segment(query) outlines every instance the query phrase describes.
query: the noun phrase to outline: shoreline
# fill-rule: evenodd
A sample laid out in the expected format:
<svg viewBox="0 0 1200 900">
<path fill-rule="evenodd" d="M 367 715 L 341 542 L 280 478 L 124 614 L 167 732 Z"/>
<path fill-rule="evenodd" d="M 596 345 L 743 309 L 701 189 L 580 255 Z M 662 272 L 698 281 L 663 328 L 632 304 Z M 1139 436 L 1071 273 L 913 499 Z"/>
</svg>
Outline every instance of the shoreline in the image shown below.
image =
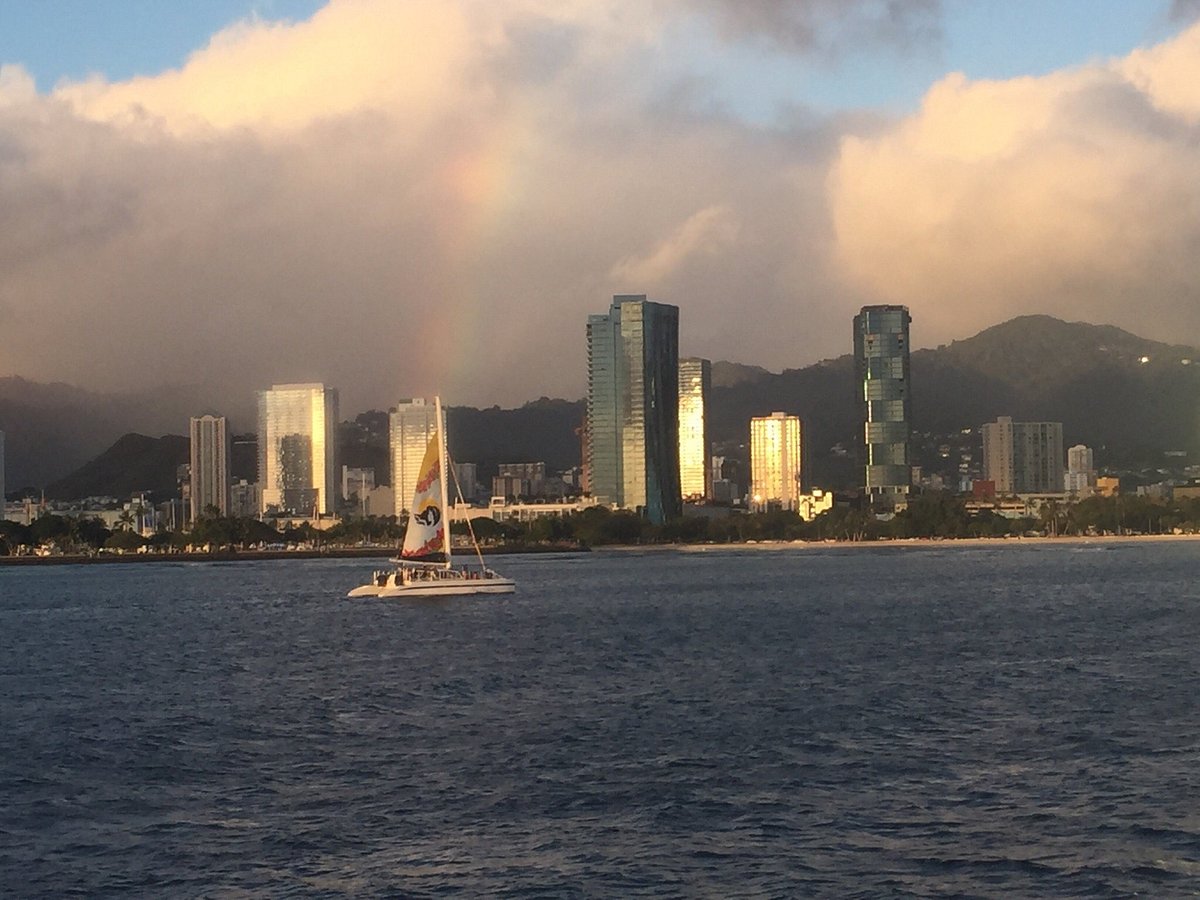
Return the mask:
<svg viewBox="0 0 1200 900">
<path fill-rule="evenodd" d="M 838 548 L 874 549 L 897 548 L 918 550 L 1063 545 L 1106 545 L 1153 542 L 1200 542 L 1200 533 L 1194 534 L 1129 535 L 971 538 L 914 538 L 868 541 L 829 540 L 825 541 L 769 541 L 715 544 L 646 544 L 569 548 L 555 546 L 518 548 L 513 546 L 490 548 L 486 556 L 537 555 L 550 553 L 659 552 L 673 551 L 692 553 L 728 551 L 773 552 Z M 216 563 L 322 559 L 376 559 L 394 557 L 396 548 L 364 547 L 342 547 L 325 549 L 297 550 L 225 551 L 212 553 L 118 554 L 39 556 L 0 556 L 0 566 L 23 567 L 30 566 L 189 563 Z"/>
<path fill-rule="evenodd" d="M 920 550 L 955 548 L 1008 547 L 1060 545 L 1106 545 L 1131 543 L 1200 541 L 1200 533 L 1188 534 L 1081 535 L 1019 537 L 923 538 L 911 538 L 864 541 L 831 540 L 823 541 L 768 542 L 724 544 L 673 545 L 681 549 L 692 551 L 710 551 L 729 548 L 752 550 L 773 551 L 797 548 L 802 550 L 824 548 L 898 548 Z M 648 549 L 647 546 L 631 546 L 623 549 Z"/>
</svg>

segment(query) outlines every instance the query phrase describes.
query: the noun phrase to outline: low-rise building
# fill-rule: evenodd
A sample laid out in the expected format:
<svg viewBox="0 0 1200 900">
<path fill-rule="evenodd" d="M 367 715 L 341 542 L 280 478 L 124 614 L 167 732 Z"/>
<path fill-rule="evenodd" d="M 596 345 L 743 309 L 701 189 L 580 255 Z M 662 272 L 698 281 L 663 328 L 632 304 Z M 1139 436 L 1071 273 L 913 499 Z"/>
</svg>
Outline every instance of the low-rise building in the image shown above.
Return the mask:
<svg viewBox="0 0 1200 900">
<path fill-rule="evenodd" d="M 810 493 L 801 494 L 797 499 L 796 511 L 801 519 L 805 521 L 811 521 L 821 514 L 834 508 L 834 492 L 815 489 Z"/>
<path fill-rule="evenodd" d="M 494 497 L 488 509 L 484 511 L 494 520 L 498 522 L 508 521 L 527 522 L 550 516 L 564 517 L 581 512 L 586 509 L 600 505 L 597 501 L 591 498 L 583 498 L 561 502 L 536 502 L 532 503 L 510 502 L 501 497 Z"/>
</svg>

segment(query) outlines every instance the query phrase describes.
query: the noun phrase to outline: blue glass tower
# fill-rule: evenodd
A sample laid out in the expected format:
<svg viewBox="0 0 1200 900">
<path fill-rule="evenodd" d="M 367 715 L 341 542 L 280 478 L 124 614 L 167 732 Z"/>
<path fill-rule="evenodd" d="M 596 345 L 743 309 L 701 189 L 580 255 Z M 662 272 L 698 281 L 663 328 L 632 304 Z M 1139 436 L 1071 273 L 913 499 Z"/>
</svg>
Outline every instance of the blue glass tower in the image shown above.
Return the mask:
<svg viewBox="0 0 1200 900">
<path fill-rule="evenodd" d="M 678 307 L 648 301 L 644 295 L 615 295 L 608 315 L 589 315 L 587 327 L 588 351 L 588 429 L 587 462 L 593 495 L 603 502 L 638 511 L 658 525 L 681 514 L 678 407 Z"/>
<path fill-rule="evenodd" d="M 863 422 L 863 438 L 865 453 L 865 487 L 868 498 L 873 504 L 892 506 L 905 502 L 911 486 L 910 436 L 911 430 L 910 363 L 909 329 L 911 318 L 906 306 L 864 306 L 854 320 L 854 349 L 859 401 Z"/>
</svg>

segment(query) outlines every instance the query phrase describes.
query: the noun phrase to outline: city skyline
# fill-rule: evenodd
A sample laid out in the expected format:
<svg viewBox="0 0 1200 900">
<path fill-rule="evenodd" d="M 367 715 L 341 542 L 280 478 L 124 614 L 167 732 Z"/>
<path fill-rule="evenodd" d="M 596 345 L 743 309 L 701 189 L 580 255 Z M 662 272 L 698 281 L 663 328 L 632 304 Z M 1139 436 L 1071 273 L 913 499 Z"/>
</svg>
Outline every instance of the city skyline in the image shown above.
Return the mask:
<svg viewBox="0 0 1200 900">
<path fill-rule="evenodd" d="M 683 502 L 709 499 L 685 487 L 680 473 L 690 465 L 694 442 L 718 452 L 708 439 L 710 362 L 701 358 L 678 358 L 679 308 L 637 295 L 615 295 L 606 314 L 592 314 L 587 321 L 588 396 L 581 482 L 565 470 L 557 481 L 564 495 L 569 484 L 581 485 L 594 503 L 635 511 L 659 526 L 681 514 Z M 361 494 L 375 489 L 375 469 L 341 469 L 342 484 L 335 486 L 340 443 L 337 389 L 318 383 L 276 385 L 258 393 L 258 485 L 239 481 L 239 509 L 251 492 L 262 499 L 257 511 L 264 516 L 337 516 L 352 473 Z M 850 491 L 888 514 L 905 508 L 911 489 L 944 491 L 946 471 L 921 474 L 911 455 L 910 314 L 903 306 L 866 306 L 853 318 L 853 367 L 841 377 L 856 379 L 864 477 Z M 1079 498 L 1097 490 L 1111 494 L 1118 480 L 1108 476 L 1098 484 L 1092 449 L 1076 444 L 1064 455 L 1063 424 L 1054 421 L 1018 422 L 1005 415 L 979 428 L 983 478 L 958 480 L 958 491 L 981 497 L 1031 495 Z M 776 412 L 749 418 L 749 508 L 761 510 L 778 505 L 809 519 L 834 502 L 827 482 L 801 498 L 810 485 L 806 431 L 798 416 Z M 173 476 L 181 497 L 166 504 L 168 521 L 198 520 L 209 507 L 224 515 L 232 478 L 230 436 L 225 417 L 207 414 L 190 418 L 190 466 L 178 465 Z M 420 398 L 399 402 L 385 421 L 393 483 L 403 490 L 406 425 L 416 449 L 427 441 L 433 408 Z M 504 497 L 542 497 L 548 472 L 544 461 L 500 462 L 492 494 Z M 1154 360 L 1145 341 L 1121 347 L 1124 337 L 1110 330 L 1081 326 L 1104 341 L 1095 350 L 1138 370 L 1149 365 L 1192 368 L 1190 356 Z M 1012 327 L 992 349 L 948 348 L 974 358 L 990 371 L 997 371 L 996 350 L 1013 357 Z M 369 445 L 373 415 L 353 421 L 363 446 L 343 451 L 355 457 Z M 1035 319 L 1036 332 L 1024 331 L 1039 359 L 1048 321 Z M 956 460 L 959 475 L 971 474 L 969 451 Z M 138 490 L 127 507 L 140 509 L 148 492 Z M 953 447 L 947 442 L 936 449 L 941 460 L 951 460 Z M 1169 450 L 1166 457 L 1187 458 L 1187 451 Z M 364 496 L 351 504 L 366 515 Z M 829 454 L 846 456 L 845 448 L 835 444 Z M 1057 353 L 1069 352 L 1068 341 L 1058 341 Z M 387 509 L 396 493 L 385 487 Z M 3 466 L 3 436 L 0 431 L 0 470 Z M 818 393 L 838 390 L 827 382 Z M 1170 480 L 1156 489 L 1170 492 Z"/>
<path fill-rule="evenodd" d="M 511 2 L 276 2 L 222 3 L 203 13 L 143 15 L 145 30 L 179 24 L 172 37 L 119 63 L 121 42 L 84 63 L 86 41 L 47 42 L 56 14 L 12 6 L 0 45 L 0 132 L 11 147 L 0 255 L 11 261 L 0 281 L 0 374 L 128 390 L 150 371 L 171 384 L 239 375 L 258 384 L 315 379 L 340 385 L 355 408 L 382 408 L 397 391 L 452 396 L 471 405 L 509 404 L 547 392 L 582 396 L 576 325 L 599 296 L 642 290 L 686 310 L 681 340 L 692 354 L 785 369 L 841 354 L 844 317 L 864 304 L 907 304 L 922 324 L 917 350 L 1029 311 L 1135 328 L 1152 338 L 1200 342 L 1196 241 L 1193 125 L 1200 107 L 1200 32 L 1185 3 L 889 4 L 890 20 L 873 4 L 670 2 L 664 4 Z M 114 4 L 106 16 L 62 7 L 64 22 L 96 17 L 93 36 L 124 9 Z M 408 353 L 394 351 L 405 335 L 418 338 Z"/>
</svg>

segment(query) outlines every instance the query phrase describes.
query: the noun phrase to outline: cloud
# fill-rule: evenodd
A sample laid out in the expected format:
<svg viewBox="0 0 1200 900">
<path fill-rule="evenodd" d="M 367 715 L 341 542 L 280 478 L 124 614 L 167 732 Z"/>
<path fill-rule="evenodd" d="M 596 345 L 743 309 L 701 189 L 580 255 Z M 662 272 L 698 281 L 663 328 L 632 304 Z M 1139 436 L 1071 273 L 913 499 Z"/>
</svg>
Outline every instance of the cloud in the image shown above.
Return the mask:
<svg viewBox="0 0 1200 900">
<path fill-rule="evenodd" d="M 724 207 L 707 207 L 690 216 L 670 237 L 658 244 L 650 254 L 642 257 L 627 257 L 614 266 L 610 276 L 615 280 L 630 284 L 657 287 L 669 276 L 675 273 L 692 258 L 699 254 L 711 254 L 731 245 L 737 239 L 738 225 L 731 211 Z"/>
<path fill-rule="evenodd" d="M 1169 20 L 1176 22 L 1191 22 L 1200 17 L 1200 0 L 1172 0 L 1168 13 Z"/>
<path fill-rule="evenodd" d="M 680 65 L 665 66 L 683 16 L 708 15 L 738 41 L 772 27 L 776 13 L 835 32 L 935 9 L 929 4 L 719 4 L 714 0 L 505 0 L 335 0 L 304 23 L 242 22 L 213 37 L 177 70 L 116 83 L 95 79 L 40 94 L 20 67 L 0 67 L 0 372 L 111 389 L 158 383 L 225 382 L 242 397 L 274 381 L 323 380 L 341 388 L 346 413 L 438 390 L 452 403 L 513 403 L 543 394 L 581 397 L 585 381 L 583 322 L 622 291 L 680 305 L 683 352 L 783 368 L 848 351 L 850 317 L 861 303 L 899 300 L 913 305 L 919 342 L 958 337 L 1025 311 L 1052 312 L 1184 339 L 1200 337 L 1194 298 L 1196 225 L 1197 31 L 1104 65 L 1000 83 L 948 77 L 931 90 L 920 112 L 902 120 L 804 113 L 766 127 L 741 121 Z"/>
<path fill-rule="evenodd" d="M 688 352 L 736 356 L 770 329 L 727 305 L 729 285 L 752 294 L 762 309 L 788 314 L 795 288 L 777 274 L 797 258 L 820 264 L 800 243 L 797 210 L 820 208 L 812 193 L 833 143 L 818 125 L 767 133 L 686 103 L 664 107 L 657 59 L 665 26 L 662 15 L 618 0 L 516 0 L 494 5 L 464 0 L 342 0 L 297 24 L 245 21 L 215 36 L 178 70 L 114 83 L 93 79 L 37 95 L 23 70 L 6 66 L 0 81 L 0 354 L 6 371 L 111 389 L 153 382 L 225 381 L 247 393 L 275 381 L 323 379 L 342 388 L 348 410 L 439 390 L 454 402 L 514 402 L 541 394 L 581 395 L 585 379 L 582 327 L 588 313 L 607 308 L 614 287 L 614 260 L 629 260 L 627 274 L 653 278 L 661 300 L 687 306 Z M 769 341 L 755 357 L 782 366 L 795 349 Z"/>
<path fill-rule="evenodd" d="M 846 137 L 828 180 L 838 262 L 851 286 L 882 301 L 904 303 L 913 309 L 915 330 L 926 341 L 946 340 L 1020 313 L 1041 312 L 1096 322 L 1112 322 L 1154 338 L 1193 341 L 1200 337 L 1200 260 L 1191 248 L 1200 245 L 1200 142 L 1200 28 L 1194 28 L 1167 42 L 1113 61 L 1035 78 L 972 82 L 960 75 L 949 75 L 930 90 L 919 112 L 874 137 Z"/>
<path fill-rule="evenodd" d="M 899 46 L 903 48 L 934 43 L 940 38 L 941 0 L 683 0 L 714 19 L 719 31 L 734 41 L 752 37 L 778 49 L 794 52 L 835 52 L 866 44 Z"/>
<path fill-rule="evenodd" d="M 36 99 L 36 88 L 34 80 L 31 75 L 20 66 L 0 64 L 0 108 L 28 103 Z"/>
</svg>

